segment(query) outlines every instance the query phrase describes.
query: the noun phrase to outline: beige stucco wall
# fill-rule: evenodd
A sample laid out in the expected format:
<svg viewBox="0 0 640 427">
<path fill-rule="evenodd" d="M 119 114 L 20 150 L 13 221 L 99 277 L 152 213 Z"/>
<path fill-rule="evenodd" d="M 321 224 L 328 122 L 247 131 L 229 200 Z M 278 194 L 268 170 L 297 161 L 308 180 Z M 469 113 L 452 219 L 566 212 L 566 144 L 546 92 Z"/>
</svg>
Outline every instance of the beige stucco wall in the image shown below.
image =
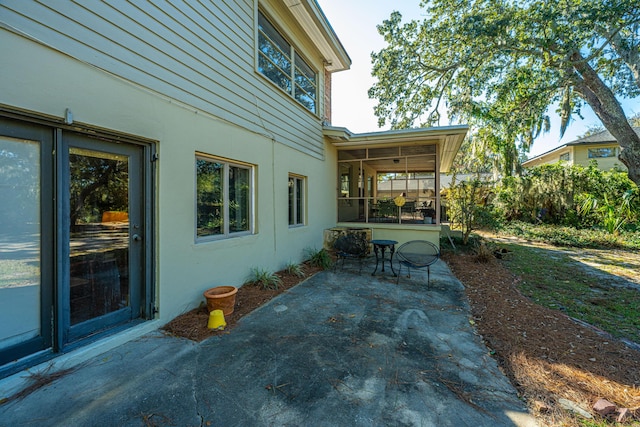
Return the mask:
<svg viewBox="0 0 640 427">
<path fill-rule="evenodd" d="M 582 145 L 574 147 L 574 164 L 584 166 L 588 166 L 591 160 L 596 160 L 600 170 L 609 170 L 617 166 L 620 170 L 626 170 L 626 167 L 618 160 L 617 155 L 613 157 L 589 159 L 588 156 L 588 150 L 591 148 L 610 148 L 619 149 L 619 144 L 604 145 L 600 144 L 598 145 Z"/>
<path fill-rule="evenodd" d="M 1 29 L 0 56 L 11 59 L 3 62 L 0 84 L 0 103 L 40 114 L 62 117 L 67 108 L 72 111 L 75 122 L 123 132 L 157 141 L 158 157 L 156 182 L 156 283 L 157 301 L 160 319 L 166 321 L 199 303 L 202 291 L 209 287 L 221 284 L 239 286 L 246 280 L 253 266 L 276 271 L 289 262 L 301 262 L 306 247 L 322 248 L 323 229 L 335 226 L 336 152 L 327 144 L 324 159 L 317 159 L 281 144 L 275 132 L 265 128 L 264 134 L 251 132 L 119 78 Z M 195 155 L 196 151 L 256 165 L 256 235 L 203 243 L 195 243 Z M 308 177 L 307 226 L 292 229 L 288 227 L 287 181 L 289 172 Z M 292 108 L 302 108 L 292 102 Z"/>
<path fill-rule="evenodd" d="M 606 145 L 602 144 L 596 144 L 594 145 L 573 145 L 541 156 L 533 160 L 526 162 L 525 167 L 533 167 L 545 164 L 553 164 L 559 162 L 561 154 L 570 153 L 570 160 L 566 163 L 570 165 L 575 165 L 588 166 L 592 160 L 596 160 L 600 170 L 609 170 L 615 167 L 625 171 L 626 167 L 618 160 L 617 155 L 615 157 L 588 159 L 588 150 L 591 148 L 617 148 L 619 151 L 619 145 L 615 144 Z"/>
</svg>

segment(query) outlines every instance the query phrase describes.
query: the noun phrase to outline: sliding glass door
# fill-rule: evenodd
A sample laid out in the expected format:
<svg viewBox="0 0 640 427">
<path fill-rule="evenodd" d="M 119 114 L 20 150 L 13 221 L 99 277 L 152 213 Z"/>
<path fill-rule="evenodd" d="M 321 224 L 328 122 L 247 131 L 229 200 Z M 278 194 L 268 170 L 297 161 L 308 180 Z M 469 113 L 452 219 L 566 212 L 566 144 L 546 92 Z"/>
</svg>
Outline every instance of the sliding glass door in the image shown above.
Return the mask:
<svg viewBox="0 0 640 427">
<path fill-rule="evenodd" d="M 52 261 L 50 253 L 52 235 L 51 226 L 52 210 L 46 199 L 51 200 L 52 185 L 51 164 L 46 158 L 52 151 L 52 131 L 45 127 L 28 125 L 0 119 L 0 365 L 27 355 L 50 347 L 52 343 L 52 332 L 50 318 L 52 299 L 51 273 Z"/>
<path fill-rule="evenodd" d="M 149 145 L 117 142 L 56 128 L 0 117 L 0 375 L 4 365 L 36 353 L 55 353 L 74 343 L 79 342 L 120 325 L 151 316 L 150 274 L 151 246 L 149 236 L 151 212 L 150 194 Z"/>
</svg>

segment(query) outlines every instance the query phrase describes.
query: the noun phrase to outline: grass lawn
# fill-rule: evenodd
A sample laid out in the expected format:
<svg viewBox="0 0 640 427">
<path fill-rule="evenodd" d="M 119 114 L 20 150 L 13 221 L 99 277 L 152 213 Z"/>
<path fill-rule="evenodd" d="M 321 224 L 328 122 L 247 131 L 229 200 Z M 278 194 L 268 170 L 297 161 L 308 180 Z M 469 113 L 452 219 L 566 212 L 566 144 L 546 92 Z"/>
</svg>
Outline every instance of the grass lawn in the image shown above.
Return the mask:
<svg viewBox="0 0 640 427">
<path fill-rule="evenodd" d="M 512 243 L 502 243 L 499 245 L 512 252 L 503 265 L 522 278 L 518 288 L 535 302 L 547 307 L 560 310 L 570 316 L 588 323 L 609 333 L 618 338 L 625 338 L 634 342 L 640 342 L 640 290 L 617 286 L 602 273 L 593 274 L 581 266 L 570 254 L 560 251 Z M 633 264 L 621 259 L 619 269 L 630 268 Z M 639 274 L 636 269 L 628 274 Z"/>
</svg>

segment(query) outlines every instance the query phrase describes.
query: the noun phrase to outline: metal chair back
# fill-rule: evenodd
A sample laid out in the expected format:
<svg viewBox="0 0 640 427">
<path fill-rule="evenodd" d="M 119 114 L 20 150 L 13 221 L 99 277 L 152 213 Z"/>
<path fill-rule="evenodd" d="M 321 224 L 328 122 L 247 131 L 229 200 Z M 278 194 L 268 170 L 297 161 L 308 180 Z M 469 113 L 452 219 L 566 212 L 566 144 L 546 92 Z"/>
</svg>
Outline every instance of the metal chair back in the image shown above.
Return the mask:
<svg viewBox="0 0 640 427">
<path fill-rule="evenodd" d="M 400 265 L 397 278 L 397 283 L 399 283 L 399 279 L 401 275 L 401 271 L 403 266 L 407 267 L 408 271 L 408 277 L 410 277 L 410 272 L 411 268 L 418 269 L 423 268 L 427 268 L 428 278 L 428 287 L 430 283 L 430 266 L 436 262 L 440 256 L 439 248 L 431 242 L 423 240 L 413 240 L 405 243 L 395 250 L 395 255 Z"/>
<path fill-rule="evenodd" d="M 335 242 L 333 246 L 337 257 L 337 261 L 334 265 L 334 271 L 339 260 L 342 259 L 342 265 L 344 268 L 344 260 L 348 258 L 360 260 L 360 268 L 359 272 L 361 272 L 362 266 L 362 260 L 368 256 L 370 250 L 368 242 L 364 233 L 357 233 L 355 234 L 351 234 L 341 235 Z"/>
</svg>

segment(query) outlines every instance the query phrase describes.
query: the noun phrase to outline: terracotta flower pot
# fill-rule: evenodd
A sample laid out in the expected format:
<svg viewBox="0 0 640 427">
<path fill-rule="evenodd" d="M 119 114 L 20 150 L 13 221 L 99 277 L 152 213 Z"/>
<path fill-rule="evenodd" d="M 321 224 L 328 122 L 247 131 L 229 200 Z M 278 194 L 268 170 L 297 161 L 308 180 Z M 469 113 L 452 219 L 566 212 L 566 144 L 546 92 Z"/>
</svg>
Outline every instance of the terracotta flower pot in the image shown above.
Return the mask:
<svg viewBox="0 0 640 427">
<path fill-rule="evenodd" d="M 238 288 L 231 286 L 219 286 L 206 290 L 203 295 L 206 299 L 208 312 L 211 312 L 218 309 L 223 311 L 224 316 L 232 314 L 234 310 L 236 295 Z"/>
</svg>

